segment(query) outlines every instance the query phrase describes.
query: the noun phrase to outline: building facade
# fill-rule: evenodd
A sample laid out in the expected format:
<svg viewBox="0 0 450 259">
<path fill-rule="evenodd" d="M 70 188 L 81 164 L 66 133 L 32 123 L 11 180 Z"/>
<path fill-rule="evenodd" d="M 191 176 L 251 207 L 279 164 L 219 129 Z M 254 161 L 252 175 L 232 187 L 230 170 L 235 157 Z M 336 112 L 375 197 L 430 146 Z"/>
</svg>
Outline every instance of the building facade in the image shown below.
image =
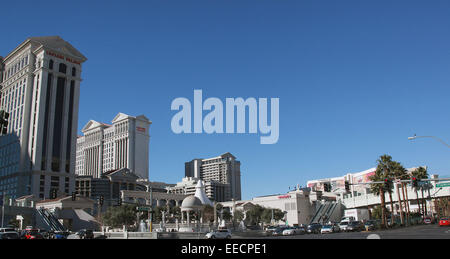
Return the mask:
<svg viewBox="0 0 450 259">
<path fill-rule="evenodd" d="M 236 210 L 240 210 L 244 213 L 256 205 L 271 209 L 278 209 L 285 212 L 284 222 L 277 222 L 280 224 L 286 224 L 292 226 L 297 226 L 301 224 L 309 224 L 314 214 L 315 210 L 309 196 L 310 193 L 308 189 L 300 189 L 293 191 L 291 191 L 285 194 L 279 194 L 256 197 L 250 200 L 240 201 L 240 200 L 228 202 L 223 202 L 219 203 L 225 208 L 228 208 L 233 215 Z"/>
<path fill-rule="evenodd" d="M 227 184 L 220 183 L 214 180 L 210 181 L 204 181 L 203 184 L 205 192 L 207 197 L 213 201 L 220 202 L 226 201 L 230 200 L 226 194 L 229 189 L 229 185 Z M 168 193 L 177 194 L 187 195 L 187 196 L 191 195 L 195 195 L 196 191 L 196 187 L 201 178 L 189 177 L 184 177 L 182 181 L 173 186 L 166 187 Z"/>
<path fill-rule="evenodd" d="M 88 122 L 82 130 L 84 136 L 78 137 L 76 148 L 76 175 L 81 176 L 91 176 L 95 178 L 101 178 L 102 174 L 107 172 L 126 168 L 142 179 L 148 179 L 149 163 L 149 141 L 150 137 L 149 132 L 151 121 L 143 115 L 135 117 L 120 113 L 112 120 L 112 125 L 97 122 L 93 120 Z"/>
<path fill-rule="evenodd" d="M 311 189 L 312 193 L 320 193 L 325 196 L 334 196 L 338 202 L 342 203 L 346 209 L 363 208 L 371 210 L 376 206 L 381 205 L 381 199 L 379 195 L 371 192 L 370 187 L 370 177 L 375 174 L 376 168 L 372 168 L 361 172 L 351 173 L 338 177 L 308 181 L 307 186 Z M 408 200 L 408 209 L 412 212 L 418 212 L 421 207 L 419 197 L 425 199 L 426 212 L 431 215 L 437 211 L 434 205 L 434 201 L 441 198 L 446 198 L 450 197 L 450 184 L 447 185 L 448 180 L 438 181 L 439 175 L 430 175 L 429 181 L 423 181 L 418 188 L 411 187 L 411 183 L 407 183 L 404 189 L 399 182 L 393 181 L 392 198 L 392 203 L 393 207 L 391 207 L 390 196 L 386 194 L 385 198 L 386 206 L 394 214 L 399 215 L 401 210 L 405 211 L 404 204 L 400 206 L 400 201 Z M 324 183 L 331 184 L 331 189 L 329 193 L 324 192 Z M 350 192 L 345 192 L 345 181 L 348 181 L 350 185 Z M 407 169 L 407 174 L 411 174 L 417 167 Z M 419 196 L 416 196 L 416 190 L 417 192 Z"/>
<path fill-rule="evenodd" d="M 69 194 L 74 190 L 75 160 L 75 145 L 78 120 L 78 111 L 82 65 L 87 59 L 69 43 L 57 36 L 35 37 L 29 38 L 17 47 L 2 60 L 2 79 L 0 83 L 0 91 L 1 97 L 0 110 L 4 110 L 10 114 L 7 134 L 0 137 L 0 194 L 11 197 L 18 197 L 31 194 L 41 199 L 49 198 L 51 191 L 55 189 L 61 194 Z"/>
<path fill-rule="evenodd" d="M 208 182 L 222 184 L 225 186 L 224 193 L 224 201 L 229 201 L 233 199 L 237 200 L 241 200 L 241 184 L 240 161 L 237 161 L 233 155 L 229 153 L 226 153 L 219 156 L 207 159 L 196 159 L 185 163 L 185 177 L 191 177 L 200 179 L 205 182 L 205 187 Z"/>
<path fill-rule="evenodd" d="M 103 196 L 104 200 L 103 209 L 104 210 L 111 206 L 117 205 L 121 194 L 120 192 L 124 190 L 135 191 L 146 191 L 146 186 L 138 182 L 138 176 L 132 173 L 129 169 L 126 168 L 115 171 L 104 173 L 101 178 L 95 178 L 91 176 L 80 176 L 76 177 L 76 182 L 75 187 L 77 195 L 95 200 L 97 206 L 100 196 Z M 97 207 L 93 210 L 96 214 L 98 207 Z"/>
</svg>

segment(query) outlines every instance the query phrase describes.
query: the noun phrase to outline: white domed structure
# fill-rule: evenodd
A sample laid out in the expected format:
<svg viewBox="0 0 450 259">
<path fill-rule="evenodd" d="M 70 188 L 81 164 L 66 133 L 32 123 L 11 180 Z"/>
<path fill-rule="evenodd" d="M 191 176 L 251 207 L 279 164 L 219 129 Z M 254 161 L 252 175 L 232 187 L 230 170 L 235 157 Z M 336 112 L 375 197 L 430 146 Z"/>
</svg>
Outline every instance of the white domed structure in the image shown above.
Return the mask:
<svg viewBox="0 0 450 259">
<path fill-rule="evenodd" d="M 181 210 L 182 222 L 184 222 L 184 214 L 186 214 L 186 221 L 188 228 L 189 229 L 190 229 L 191 221 L 191 216 L 190 218 L 191 213 L 195 214 L 200 215 L 200 222 L 202 222 L 203 214 L 203 205 L 200 199 L 196 197 L 193 195 L 186 197 L 183 201 L 181 206 Z"/>
<path fill-rule="evenodd" d="M 200 200 L 203 205 L 208 205 L 213 206 L 213 203 L 210 201 L 205 192 L 205 188 L 202 180 L 199 180 L 197 183 L 196 187 L 196 191 L 194 196 Z"/>
<path fill-rule="evenodd" d="M 194 210 L 198 209 L 202 207 L 202 203 L 200 199 L 199 199 L 193 195 L 186 197 L 183 201 L 181 207 L 182 210 Z"/>
</svg>

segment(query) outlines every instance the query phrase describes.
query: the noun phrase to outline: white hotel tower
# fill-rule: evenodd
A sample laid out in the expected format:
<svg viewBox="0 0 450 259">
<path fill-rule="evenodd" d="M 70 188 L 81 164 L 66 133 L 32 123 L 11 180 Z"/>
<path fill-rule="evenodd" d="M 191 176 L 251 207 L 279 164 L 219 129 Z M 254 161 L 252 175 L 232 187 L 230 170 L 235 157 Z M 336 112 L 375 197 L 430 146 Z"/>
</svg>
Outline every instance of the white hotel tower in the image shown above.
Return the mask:
<svg viewBox="0 0 450 259">
<path fill-rule="evenodd" d="M 77 137 L 76 176 L 91 176 L 94 178 L 100 178 L 103 173 L 109 172 L 125 168 L 127 168 L 141 179 L 148 179 L 149 159 L 149 129 L 151 122 L 148 118 L 143 115 L 135 117 L 120 113 L 112 120 L 112 125 L 101 123 L 93 120 L 89 121 L 82 130 L 84 136 Z"/>
<path fill-rule="evenodd" d="M 2 74 L 0 78 L 0 109 L 10 113 L 7 135 L 0 136 L 0 196 L 18 197 L 32 194 L 37 198 L 48 198 L 52 190 L 56 190 L 60 194 L 74 192 L 75 146 L 78 118 L 78 111 L 82 64 L 87 59 L 70 44 L 57 36 L 49 37 L 33 37 L 29 38 L 17 47 L 2 60 L 0 67 Z"/>
</svg>

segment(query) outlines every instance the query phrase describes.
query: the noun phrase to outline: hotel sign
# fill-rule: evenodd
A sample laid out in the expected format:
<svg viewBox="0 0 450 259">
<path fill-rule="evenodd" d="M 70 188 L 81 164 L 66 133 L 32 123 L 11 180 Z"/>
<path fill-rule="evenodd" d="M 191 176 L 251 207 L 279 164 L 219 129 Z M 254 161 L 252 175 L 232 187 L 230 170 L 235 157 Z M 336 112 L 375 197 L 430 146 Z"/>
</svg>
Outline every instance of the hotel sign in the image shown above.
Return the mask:
<svg viewBox="0 0 450 259">
<path fill-rule="evenodd" d="M 140 127 L 136 127 L 136 130 L 140 132 L 144 132 L 147 130 L 144 128 Z"/>
<path fill-rule="evenodd" d="M 50 51 L 46 51 L 46 53 L 47 55 L 55 57 L 60 59 L 65 60 L 71 63 L 73 63 L 79 65 L 82 63 L 79 61 L 77 61 L 69 57 L 66 57 L 60 54 L 55 53 Z"/>
<path fill-rule="evenodd" d="M 279 199 L 288 199 L 292 197 L 289 195 L 284 195 L 282 196 L 278 196 Z"/>
</svg>

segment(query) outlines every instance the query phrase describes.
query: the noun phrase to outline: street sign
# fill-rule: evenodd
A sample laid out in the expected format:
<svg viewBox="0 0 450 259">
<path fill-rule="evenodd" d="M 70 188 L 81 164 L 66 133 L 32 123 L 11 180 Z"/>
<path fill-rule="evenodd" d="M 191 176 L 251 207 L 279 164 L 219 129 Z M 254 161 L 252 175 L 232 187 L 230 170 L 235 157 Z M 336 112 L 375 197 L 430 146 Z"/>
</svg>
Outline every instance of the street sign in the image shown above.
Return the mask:
<svg viewBox="0 0 450 259">
<path fill-rule="evenodd" d="M 450 187 L 450 182 L 445 182 L 447 183 L 442 183 L 436 184 L 437 189 L 438 188 L 443 187 Z"/>
<path fill-rule="evenodd" d="M 138 207 L 138 211 L 142 212 L 143 211 L 150 211 L 153 209 L 150 207 Z"/>
</svg>

